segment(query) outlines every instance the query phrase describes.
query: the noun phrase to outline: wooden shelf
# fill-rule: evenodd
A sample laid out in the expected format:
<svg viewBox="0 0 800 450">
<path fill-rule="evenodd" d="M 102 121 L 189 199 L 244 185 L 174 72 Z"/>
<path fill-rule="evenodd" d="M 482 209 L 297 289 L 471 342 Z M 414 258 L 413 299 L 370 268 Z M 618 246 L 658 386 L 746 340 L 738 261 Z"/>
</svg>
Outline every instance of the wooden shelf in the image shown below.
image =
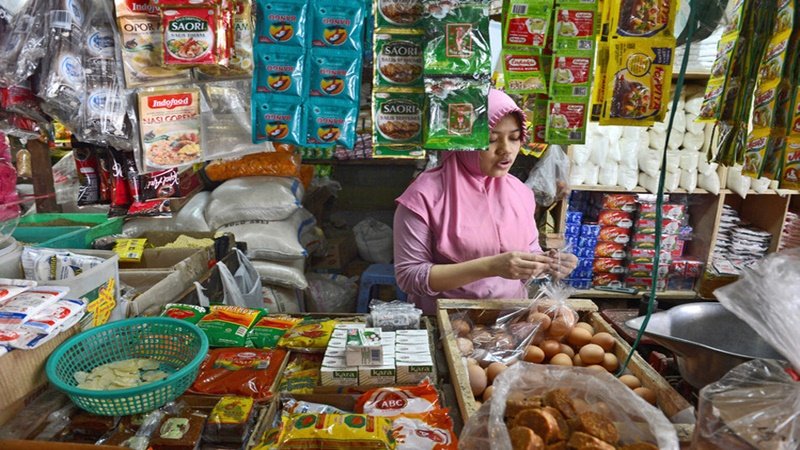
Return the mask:
<svg viewBox="0 0 800 450">
<path fill-rule="evenodd" d="M 317 165 L 321 164 L 336 165 L 354 165 L 381 166 L 394 165 L 396 166 L 415 165 L 419 162 L 425 160 L 417 159 L 395 158 L 365 158 L 363 159 L 340 160 L 336 159 L 304 159 L 301 163 L 308 164 L 313 164 Z"/>
<path fill-rule="evenodd" d="M 610 186 L 596 185 L 592 186 L 588 185 L 579 185 L 577 186 L 571 186 L 571 190 L 576 191 L 601 192 L 630 193 L 651 193 L 643 187 L 638 186 L 631 191 L 619 186 Z M 685 189 L 678 189 L 671 192 L 665 192 L 665 194 L 689 194 Z M 692 194 L 709 194 L 707 190 L 697 188 Z"/>
<path fill-rule="evenodd" d="M 698 81 L 707 81 L 710 77 L 710 72 L 692 71 L 687 71 L 685 74 L 685 80 Z M 677 79 L 679 74 L 679 67 L 677 68 L 673 68 L 673 79 Z"/>
<path fill-rule="evenodd" d="M 647 291 L 641 291 L 636 294 L 629 294 L 591 289 L 587 290 L 578 290 L 570 297 L 575 298 L 606 299 L 640 299 Z M 657 293 L 657 298 L 667 300 L 692 300 L 698 298 L 698 294 L 694 291 L 663 291 Z"/>
</svg>

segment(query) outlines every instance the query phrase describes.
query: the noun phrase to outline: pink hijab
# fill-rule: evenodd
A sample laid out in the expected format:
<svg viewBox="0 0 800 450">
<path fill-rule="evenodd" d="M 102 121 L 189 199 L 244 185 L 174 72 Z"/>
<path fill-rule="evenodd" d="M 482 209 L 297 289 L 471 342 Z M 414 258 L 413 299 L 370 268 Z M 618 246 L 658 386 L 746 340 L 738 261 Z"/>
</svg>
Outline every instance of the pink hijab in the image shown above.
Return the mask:
<svg viewBox="0 0 800 450">
<path fill-rule="evenodd" d="M 514 176 L 490 177 L 484 175 L 480 168 L 480 154 L 474 151 L 444 152 L 441 166 L 422 173 L 396 201 L 422 218 L 431 230 L 435 240 L 434 245 L 439 254 L 456 263 L 510 251 L 530 251 L 531 244 L 538 240 L 538 232 L 534 220 L 535 202 L 533 192 Z M 514 114 L 525 124 L 525 115 L 512 99 L 501 91 L 491 89 L 489 96 L 489 119 L 490 129 L 495 127 L 505 115 Z"/>
</svg>

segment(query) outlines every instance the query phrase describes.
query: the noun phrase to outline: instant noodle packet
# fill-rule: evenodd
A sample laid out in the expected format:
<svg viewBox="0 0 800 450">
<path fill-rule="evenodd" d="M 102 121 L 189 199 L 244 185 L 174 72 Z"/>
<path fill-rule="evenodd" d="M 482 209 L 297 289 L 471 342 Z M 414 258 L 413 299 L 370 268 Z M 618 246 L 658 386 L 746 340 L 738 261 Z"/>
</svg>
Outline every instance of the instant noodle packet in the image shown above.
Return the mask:
<svg viewBox="0 0 800 450">
<path fill-rule="evenodd" d="M 611 23 L 610 36 L 635 37 L 652 37 L 656 36 L 673 37 L 674 24 L 679 2 L 667 0 L 616 0 L 611 3 L 610 19 Z"/>
<path fill-rule="evenodd" d="M 545 77 L 545 68 L 541 62 L 541 56 L 533 53 L 517 52 L 510 50 L 503 50 L 501 57 L 506 92 L 510 93 L 525 94 L 547 93 L 547 85 Z"/>
<path fill-rule="evenodd" d="M 253 132 L 253 143 L 269 141 L 301 145 L 305 140 L 305 134 L 303 124 L 303 111 L 300 98 L 280 95 L 271 95 L 259 93 L 254 93 L 252 98 Z"/>
<path fill-rule="evenodd" d="M 553 0 L 510 0 L 505 17 L 505 24 L 503 38 L 503 48 L 516 47 L 528 50 L 536 47 L 544 48 L 548 39 L 553 6 Z"/>
<path fill-rule="evenodd" d="M 417 87 L 421 90 L 423 86 L 422 76 L 424 63 L 423 58 L 423 37 L 419 35 L 379 33 L 374 36 L 375 48 L 374 62 L 375 66 L 373 85 L 375 89 L 391 91 L 397 88 L 413 88 Z"/>
<path fill-rule="evenodd" d="M 355 141 L 355 130 L 358 117 L 358 103 L 322 98 L 312 98 L 305 105 L 304 109 L 306 132 L 306 140 L 300 145 L 311 146 L 321 146 L 340 145 L 349 149 L 353 148 Z"/>
<path fill-rule="evenodd" d="M 600 121 L 601 125 L 644 125 L 663 120 L 667 107 L 671 81 L 675 42 L 675 38 L 661 38 L 641 39 L 620 37 L 610 43 L 609 62 L 605 93 L 604 111 Z"/>
<path fill-rule="evenodd" d="M 315 47 L 327 47 L 358 52 L 362 51 L 364 29 L 365 3 L 359 0 L 340 0 L 334 3 L 324 0 L 311 0 L 310 4 L 312 21 L 311 44 Z"/>
<path fill-rule="evenodd" d="M 34 315 L 26 322 L 21 325 L 21 329 L 42 334 L 48 334 L 56 332 L 63 325 L 75 320 L 82 316 L 86 309 L 87 301 L 83 300 L 64 299 L 60 299 L 53 304 L 43 309 Z"/>
<path fill-rule="evenodd" d="M 321 352 L 326 349 L 336 323 L 336 320 L 317 320 L 307 319 L 289 330 L 280 340 L 278 346 L 294 350 L 308 351 L 315 352 Z"/>
<path fill-rule="evenodd" d="M 277 446 L 268 448 L 293 449 L 314 448 L 323 448 L 327 450 L 347 450 L 355 448 L 367 450 L 392 450 L 396 448 L 396 444 L 392 435 L 392 423 L 391 419 L 360 414 L 300 414 L 282 416 L 282 424 L 280 435 L 277 440 Z"/>
<path fill-rule="evenodd" d="M 779 180 L 781 173 L 781 167 L 783 163 L 785 149 L 786 147 L 787 137 L 774 130 L 773 130 L 768 142 L 768 146 L 760 172 L 759 176 L 767 178 L 771 180 Z"/>
<path fill-rule="evenodd" d="M 2 278 L 0 280 L 0 306 L 1 306 L 15 296 L 36 287 L 38 283 L 34 281 Z"/>
<path fill-rule="evenodd" d="M 417 386 L 383 387 L 370 390 L 361 395 L 356 402 L 355 411 L 373 416 L 395 417 L 406 414 L 423 414 L 438 410 L 442 407 L 439 395 L 434 386 L 429 381 L 424 381 Z"/>
<path fill-rule="evenodd" d="M 257 0 L 257 14 L 256 35 L 258 43 L 275 44 L 297 47 L 306 47 L 308 38 L 306 31 L 310 14 L 308 2 L 304 0 Z"/>
<path fill-rule="evenodd" d="M 138 93 L 139 107 L 139 125 L 142 147 L 144 166 L 150 169 L 162 169 L 193 164 L 202 161 L 203 155 L 201 139 L 199 89 L 192 88 L 169 90 L 143 90 Z"/>
<path fill-rule="evenodd" d="M 310 70 L 308 93 L 309 97 L 322 97 L 357 102 L 359 98 L 361 67 L 359 54 L 321 48 L 316 48 L 311 51 L 309 62 Z"/>
<path fill-rule="evenodd" d="M 263 312 L 259 310 L 244 308 L 236 306 L 218 305 L 211 305 L 209 313 L 202 318 L 197 324 L 206 334 L 209 340 L 209 347 L 244 347 L 248 330 L 255 324 Z"/>
<path fill-rule="evenodd" d="M 376 0 L 374 4 L 375 28 L 380 29 L 390 29 L 394 28 L 401 29 L 411 29 L 421 25 L 424 9 L 422 0 Z"/>
<path fill-rule="evenodd" d="M 780 180 L 780 187 L 783 189 L 800 189 L 800 137 L 796 136 L 791 136 L 787 138 L 783 157 L 782 172 Z"/>
<path fill-rule="evenodd" d="M 472 77 L 491 74 L 491 57 L 489 41 L 489 20 L 488 5 L 480 3 L 463 3 L 453 7 L 440 7 L 441 15 L 433 14 L 435 26 L 429 27 L 426 37 L 427 41 L 424 50 L 424 73 L 425 77 L 438 75 L 445 76 L 460 75 Z M 432 4 L 444 3 L 444 1 L 432 0 Z"/>
<path fill-rule="evenodd" d="M 588 121 L 588 104 L 579 100 L 566 99 L 562 101 L 560 98 L 548 102 L 548 112 L 546 130 L 546 142 L 553 144 L 584 144 L 586 137 L 586 129 Z"/>
<path fill-rule="evenodd" d="M 257 401 L 269 400 L 272 396 L 272 388 L 287 355 L 285 351 L 280 349 L 269 350 L 239 347 L 237 348 L 211 349 L 200 367 L 198 375 L 191 387 L 190 392 L 207 395 L 236 395 L 249 397 Z"/>
<path fill-rule="evenodd" d="M 742 175 L 748 176 L 752 178 L 758 178 L 760 173 L 761 168 L 764 162 L 769 142 L 770 134 L 770 129 L 758 129 L 752 131 L 748 137 L 744 160 L 744 165 L 742 169 Z"/>
<path fill-rule="evenodd" d="M 487 149 L 489 145 L 488 113 L 487 111 L 489 86 L 487 82 L 457 78 L 445 78 L 431 79 L 425 78 L 426 94 L 426 110 L 428 114 L 425 121 L 424 148 L 434 150 L 480 150 Z"/>
<path fill-rule="evenodd" d="M 599 16 L 596 3 L 561 3 L 556 9 L 555 16 L 554 41 L 553 46 L 555 51 L 564 50 L 576 50 L 593 52 L 595 48 L 596 36 L 600 27 Z"/>
<path fill-rule="evenodd" d="M 166 305 L 164 310 L 161 316 L 173 318 L 186 321 L 194 324 L 198 323 L 209 311 L 205 308 L 200 306 L 183 304 L 173 304 L 171 303 Z"/>
<path fill-rule="evenodd" d="M 307 58 L 304 50 L 300 48 L 277 46 L 257 46 L 256 51 L 256 66 L 253 79 L 253 89 L 258 93 L 273 93 L 301 97 L 305 96 L 304 71 Z"/>
<path fill-rule="evenodd" d="M 410 144 L 419 147 L 422 143 L 422 137 L 424 102 L 424 95 L 416 93 L 383 93 L 375 92 L 373 96 L 374 115 L 373 120 L 373 145 L 380 146 L 406 145 Z"/>
<path fill-rule="evenodd" d="M 280 340 L 286 332 L 296 325 L 301 322 L 301 319 L 287 316 L 268 316 L 262 318 L 254 324 L 247 334 L 247 346 L 258 348 L 275 348 Z"/>
<path fill-rule="evenodd" d="M 593 58 L 584 52 L 576 52 L 560 51 L 552 60 L 552 66 L 550 84 L 550 95 L 557 98 L 565 98 L 588 99 L 590 92 L 592 78 Z"/>
</svg>

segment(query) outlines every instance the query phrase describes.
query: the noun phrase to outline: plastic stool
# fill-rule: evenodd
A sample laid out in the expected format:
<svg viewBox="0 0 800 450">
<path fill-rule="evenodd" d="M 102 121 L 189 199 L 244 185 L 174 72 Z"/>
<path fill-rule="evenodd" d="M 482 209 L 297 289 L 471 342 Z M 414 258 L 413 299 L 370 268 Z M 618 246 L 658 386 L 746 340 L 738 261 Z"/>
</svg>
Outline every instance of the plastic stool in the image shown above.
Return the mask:
<svg viewBox="0 0 800 450">
<path fill-rule="evenodd" d="M 360 282 L 357 309 L 356 313 L 367 313 L 369 310 L 368 306 L 371 299 L 373 289 L 381 285 L 394 286 L 396 294 L 398 300 L 404 301 L 408 300 L 406 294 L 397 286 L 393 264 L 371 264 L 363 273 L 360 278 Z"/>
</svg>

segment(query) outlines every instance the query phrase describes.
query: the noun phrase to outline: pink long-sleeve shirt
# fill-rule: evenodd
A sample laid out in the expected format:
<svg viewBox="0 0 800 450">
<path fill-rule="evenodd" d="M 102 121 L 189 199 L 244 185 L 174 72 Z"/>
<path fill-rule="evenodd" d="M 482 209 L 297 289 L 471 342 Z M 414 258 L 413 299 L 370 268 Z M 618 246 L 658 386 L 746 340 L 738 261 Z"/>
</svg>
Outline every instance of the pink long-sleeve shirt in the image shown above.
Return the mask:
<svg viewBox="0 0 800 450">
<path fill-rule="evenodd" d="M 436 298 L 492 299 L 527 298 L 523 281 L 494 277 L 482 279 L 454 290 L 439 292 L 430 289 L 429 278 L 431 267 L 435 264 L 448 264 L 452 262 L 437 253 L 434 243 L 434 237 L 430 229 L 422 218 L 399 203 L 395 212 L 393 229 L 394 241 L 395 274 L 398 285 L 408 296 L 409 302 L 413 302 L 427 314 L 434 314 L 436 310 Z M 529 246 L 531 253 L 542 253 L 538 240 L 538 231 L 534 230 L 533 239 Z"/>
</svg>

